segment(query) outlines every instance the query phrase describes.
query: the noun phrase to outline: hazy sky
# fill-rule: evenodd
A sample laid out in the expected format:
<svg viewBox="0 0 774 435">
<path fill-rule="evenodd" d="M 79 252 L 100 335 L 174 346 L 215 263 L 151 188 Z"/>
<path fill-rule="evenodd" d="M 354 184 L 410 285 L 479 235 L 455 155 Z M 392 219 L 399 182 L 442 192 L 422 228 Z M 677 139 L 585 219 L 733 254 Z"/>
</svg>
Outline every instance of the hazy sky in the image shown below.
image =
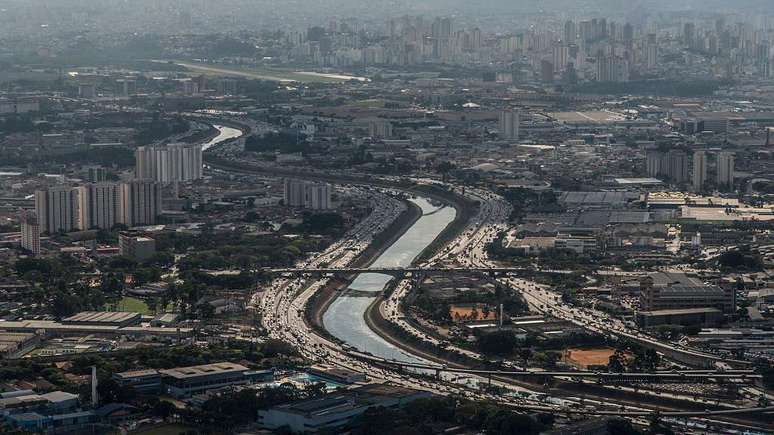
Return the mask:
<svg viewBox="0 0 774 435">
<path fill-rule="evenodd" d="M 90 31 L 100 33 L 128 32 L 145 33 L 174 33 L 182 30 L 203 33 L 250 29 L 294 28 L 322 24 L 333 18 L 352 18 L 384 22 L 389 18 L 407 14 L 440 15 L 453 15 L 461 22 L 474 22 L 494 27 L 512 25 L 520 19 L 528 19 L 536 13 L 542 12 L 561 18 L 582 18 L 597 16 L 621 19 L 689 10 L 696 16 L 720 12 L 727 12 L 753 17 L 774 11 L 774 0 L 627 0 L 0 0 L 0 36 L 35 35 L 42 32 L 59 33 Z M 193 29 L 182 29 L 187 25 Z"/>
</svg>

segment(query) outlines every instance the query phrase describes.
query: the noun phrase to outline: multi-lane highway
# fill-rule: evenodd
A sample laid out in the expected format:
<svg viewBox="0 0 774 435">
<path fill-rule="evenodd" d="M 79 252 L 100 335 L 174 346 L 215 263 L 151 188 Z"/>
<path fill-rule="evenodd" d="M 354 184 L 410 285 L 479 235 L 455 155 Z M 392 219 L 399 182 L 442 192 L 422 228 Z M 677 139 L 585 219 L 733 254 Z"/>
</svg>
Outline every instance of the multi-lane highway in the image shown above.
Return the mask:
<svg viewBox="0 0 774 435">
<path fill-rule="evenodd" d="M 496 380 L 491 384 L 507 388 L 508 393 L 495 395 L 480 387 L 490 380 L 480 376 L 443 374 L 437 379 L 426 378 L 426 372 L 415 373 L 401 372 L 363 361 L 349 354 L 356 349 L 317 334 L 305 321 L 304 311 L 310 298 L 327 283 L 327 278 L 322 276 L 279 277 L 255 295 L 253 305 L 262 314 L 263 324 L 273 337 L 282 339 L 296 346 L 304 356 L 313 361 L 335 365 L 366 373 L 371 377 L 410 387 L 423 389 L 440 394 L 455 394 L 463 397 L 494 401 L 523 409 L 541 410 L 555 412 L 581 412 L 600 413 L 608 411 L 620 412 L 622 405 L 608 401 L 598 401 L 571 397 L 555 398 Z M 477 212 L 469 221 L 466 228 L 428 259 L 417 266 L 421 268 L 435 268 L 458 267 L 481 270 L 497 268 L 487 257 L 486 246 L 506 229 L 511 207 L 498 196 L 486 190 L 447 186 L 479 204 Z M 390 225 L 405 208 L 393 192 L 372 188 L 362 188 L 352 185 L 347 193 L 364 197 L 371 202 L 374 212 L 348 232 L 344 238 L 313 258 L 299 263 L 294 268 L 322 269 L 326 268 L 346 270 L 371 243 L 374 237 Z M 510 285 L 521 293 L 533 309 L 566 319 L 595 331 L 618 335 L 629 332 L 623 325 L 596 313 L 580 312 L 562 303 L 560 296 L 535 283 L 510 277 L 499 277 L 500 282 Z M 399 310 L 400 302 L 410 289 L 408 280 L 400 280 L 390 298 L 379 307 L 383 315 L 419 338 L 427 340 L 436 345 L 441 343 L 405 322 Z M 632 403 L 622 407 L 628 411 L 645 414 L 654 412 Z M 446 348 L 477 359 L 482 357 L 469 349 Z M 373 184 L 383 186 L 397 183 L 391 179 L 372 180 Z M 221 157 L 229 158 L 230 150 L 220 148 Z M 413 180 L 419 183 L 438 183 L 431 180 Z M 509 369 L 523 369 L 510 362 Z M 432 363 L 417 356 L 422 363 Z M 311 177 L 319 179 L 323 175 L 316 174 Z M 243 165 L 237 165 L 238 169 L 244 171 Z M 370 183 L 364 179 L 361 185 Z"/>
</svg>

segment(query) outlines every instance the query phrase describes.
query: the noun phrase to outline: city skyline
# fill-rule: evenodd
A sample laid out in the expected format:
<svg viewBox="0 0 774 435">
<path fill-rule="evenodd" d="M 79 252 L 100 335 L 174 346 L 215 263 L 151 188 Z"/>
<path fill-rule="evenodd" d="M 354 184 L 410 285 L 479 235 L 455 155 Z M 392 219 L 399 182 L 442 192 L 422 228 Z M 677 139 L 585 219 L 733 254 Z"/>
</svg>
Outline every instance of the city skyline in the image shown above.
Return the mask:
<svg viewBox="0 0 774 435">
<path fill-rule="evenodd" d="M 0 433 L 231 434 L 469 435 L 625 435 L 766 434 L 774 432 L 774 3 L 769 1 L 563 0 L 392 0 L 385 2 L 345 0 L 0 0 L 0 398 Z"/>
</svg>

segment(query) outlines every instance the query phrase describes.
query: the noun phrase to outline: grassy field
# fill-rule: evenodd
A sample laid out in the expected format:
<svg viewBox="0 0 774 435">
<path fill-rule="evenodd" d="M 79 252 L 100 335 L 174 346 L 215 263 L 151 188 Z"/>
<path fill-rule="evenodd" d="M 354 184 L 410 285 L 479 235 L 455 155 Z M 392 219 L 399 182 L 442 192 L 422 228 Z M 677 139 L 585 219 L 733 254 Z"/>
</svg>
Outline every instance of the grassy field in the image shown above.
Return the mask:
<svg viewBox="0 0 774 435">
<path fill-rule="evenodd" d="M 190 61 L 174 61 L 175 64 L 186 68 L 193 72 L 213 76 L 235 76 L 263 80 L 282 82 L 293 81 L 305 83 L 334 83 L 346 81 L 345 79 L 321 76 L 296 72 L 254 67 L 246 67 L 204 64 Z"/>
<path fill-rule="evenodd" d="M 120 311 L 131 312 L 138 312 L 145 315 L 148 314 L 153 314 L 150 310 L 148 306 L 143 300 L 131 297 L 124 297 L 119 303 L 118 308 Z"/>
</svg>

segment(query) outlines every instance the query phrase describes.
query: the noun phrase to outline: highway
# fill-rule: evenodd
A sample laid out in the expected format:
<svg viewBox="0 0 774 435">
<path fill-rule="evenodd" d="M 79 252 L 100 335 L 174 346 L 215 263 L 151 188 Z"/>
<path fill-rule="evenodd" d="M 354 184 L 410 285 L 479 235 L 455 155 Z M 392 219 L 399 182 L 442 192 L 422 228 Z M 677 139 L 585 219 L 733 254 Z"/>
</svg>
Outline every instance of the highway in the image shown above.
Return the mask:
<svg viewBox="0 0 774 435">
<path fill-rule="evenodd" d="M 436 379 L 423 370 L 418 373 L 394 370 L 353 357 L 349 352 L 356 350 L 317 334 L 305 321 L 304 311 L 311 297 L 327 283 L 327 277 L 278 277 L 253 297 L 252 306 L 261 314 L 263 326 L 269 331 L 270 337 L 281 339 L 295 346 L 303 356 L 316 363 L 338 366 L 368 374 L 371 379 L 391 382 L 396 384 L 441 394 L 495 402 L 520 409 L 565 414 L 578 413 L 595 414 L 628 412 L 650 415 L 657 411 L 632 404 L 624 404 L 572 397 L 553 397 L 493 379 L 491 385 L 506 388 L 508 392 L 494 394 L 481 387 L 490 380 L 478 375 L 455 376 L 447 373 Z M 494 267 L 486 257 L 486 246 L 505 229 L 510 207 L 491 192 L 468 189 L 465 195 L 480 202 L 479 211 L 459 236 L 418 267 L 462 267 L 488 269 Z M 398 192 L 387 189 L 349 185 L 347 195 L 359 195 L 371 202 L 373 213 L 350 230 L 345 237 L 314 257 L 294 265 L 293 269 L 347 269 L 358 256 L 368 247 L 375 236 L 390 225 L 406 207 L 395 197 Z M 564 307 L 555 299 L 562 299 L 536 284 L 510 278 L 498 278 L 520 290 L 533 308 L 547 311 L 557 306 L 559 313 L 566 313 L 577 324 L 584 323 L 572 313 L 572 307 Z M 400 300 L 408 289 L 408 280 L 401 280 L 391 298 L 380 308 L 389 316 L 393 310 L 397 314 Z M 419 336 L 431 339 L 421 331 L 415 331 Z M 509 364 L 510 369 L 519 370 L 524 368 Z M 377 183 L 390 184 L 389 180 L 376 180 Z M 664 409 L 665 412 L 677 412 L 677 409 Z M 599 331 L 607 331 L 608 327 L 601 327 Z M 469 356 L 481 358 L 473 352 Z M 722 425 L 728 423 L 710 422 Z"/>
<path fill-rule="evenodd" d="M 315 362 L 343 367 L 368 374 L 371 379 L 387 381 L 407 387 L 421 389 L 444 395 L 452 394 L 471 399 L 492 401 L 523 410 L 570 414 L 621 415 L 622 410 L 633 417 L 652 415 L 654 411 L 650 409 L 576 398 L 554 398 L 493 379 L 492 384 L 510 390 L 508 394 L 494 394 L 475 386 L 490 381 L 484 377 L 472 373 L 469 377 L 457 376 L 452 373 L 441 374 L 438 379 L 432 379 L 423 367 L 418 367 L 419 373 L 389 368 L 352 356 L 355 349 L 341 345 L 317 334 L 305 323 L 304 310 L 308 300 L 324 285 L 325 280 L 306 281 L 302 278 L 279 278 L 260 296 L 256 296 L 254 302 L 263 316 L 263 322 L 272 337 L 281 339 L 295 345 L 304 356 Z M 368 246 L 368 241 L 399 215 L 403 208 L 400 202 L 386 195 L 360 192 L 364 195 L 374 195 L 370 199 L 374 205 L 379 204 L 374 213 L 352 229 L 344 240 L 333 245 L 314 259 L 299 263 L 299 267 L 320 267 L 324 262 L 341 268 L 353 261 L 357 254 Z M 691 415 L 711 416 L 705 412 L 681 413 L 676 410 L 665 410 L 660 414 L 684 417 Z M 742 413 L 747 411 L 738 409 L 729 411 Z"/>
</svg>

